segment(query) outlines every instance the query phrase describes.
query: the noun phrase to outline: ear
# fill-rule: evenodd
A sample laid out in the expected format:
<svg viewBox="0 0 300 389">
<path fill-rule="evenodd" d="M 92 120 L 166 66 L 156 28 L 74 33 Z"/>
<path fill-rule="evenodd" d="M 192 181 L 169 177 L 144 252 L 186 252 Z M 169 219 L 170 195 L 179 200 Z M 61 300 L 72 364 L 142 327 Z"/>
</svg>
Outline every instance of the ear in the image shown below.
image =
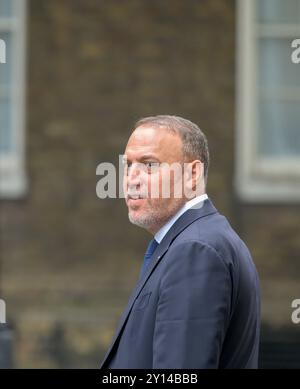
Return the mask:
<svg viewBox="0 0 300 389">
<path fill-rule="evenodd" d="M 204 165 L 200 160 L 196 160 L 192 162 L 193 166 L 192 173 L 193 179 L 193 183 L 195 188 L 201 183 L 204 181 Z"/>
<path fill-rule="evenodd" d="M 186 195 L 190 198 L 191 198 L 203 192 L 204 188 L 204 164 L 199 160 L 194 160 L 194 161 L 187 163 L 186 166 L 185 173 L 186 171 L 185 178 L 185 187 L 187 191 Z"/>
</svg>

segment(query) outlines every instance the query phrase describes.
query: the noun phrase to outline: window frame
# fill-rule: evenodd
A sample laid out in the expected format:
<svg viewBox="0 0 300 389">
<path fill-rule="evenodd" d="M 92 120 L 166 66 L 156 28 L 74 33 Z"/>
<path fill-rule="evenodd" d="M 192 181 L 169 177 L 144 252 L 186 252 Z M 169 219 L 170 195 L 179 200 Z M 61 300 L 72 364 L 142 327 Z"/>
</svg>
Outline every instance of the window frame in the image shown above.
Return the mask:
<svg viewBox="0 0 300 389">
<path fill-rule="evenodd" d="M 13 60 L 12 67 L 12 76 L 11 93 L 12 99 L 11 103 L 12 107 L 11 117 L 12 145 L 12 149 L 7 152 L 0 152 L 0 199 L 10 198 L 18 198 L 25 195 L 27 191 L 27 178 L 25 168 L 25 96 L 26 92 L 25 88 L 26 60 L 26 16 L 27 0 L 14 0 L 12 15 L 9 17 L 0 17 L 0 32 L 10 31 L 12 35 L 12 56 Z"/>
<path fill-rule="evenodd" d="M 234 181 L 235 191 L 240 199 L 247 202 L 300 202 L 300 156 L 284 158 L 259 156 L 256 152 L 258 131 L 255 125 L 258 113 L 257 106 L 257 70 L 258 56 L 257 43 L 260 37 L 257 37 L 256 0 L 237 0 L 237 18 L 236 31 L 237 35 L 236 56 L 237 71 L 236 76 L 236 131 L 235 168 Z M 260 34 L 271 36 L 278 33 L 280 37 L 289 37 L 291 42 L 297 37 L 296 32 L 300 35 L 300 29 L 295 29 L 295 25 L 278 24 L 274 26 L 265 27 L 261 25 Z"/>
</svg>

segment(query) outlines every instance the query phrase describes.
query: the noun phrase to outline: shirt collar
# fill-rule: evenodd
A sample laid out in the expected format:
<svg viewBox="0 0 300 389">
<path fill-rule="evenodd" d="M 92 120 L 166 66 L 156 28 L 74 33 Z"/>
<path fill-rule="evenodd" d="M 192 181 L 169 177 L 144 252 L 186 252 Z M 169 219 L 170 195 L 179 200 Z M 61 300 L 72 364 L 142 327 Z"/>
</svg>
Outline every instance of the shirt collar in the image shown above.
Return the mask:
<svg viewBox="0 0 300 389">
<path fill-rule="evenodd" d="M 186 202 L 183 206 L 165 225 L 155 234 L 154 239 L 159 243 L 161 242 L 164 237 L 170 229 L 180 216 L 186 212 L 189 209 L 196 205 L 196 203 L 199 207 L 201 205 L 198 203 L 202 203 L 208 198 L 207 194 L 202 194 L 204 195 L 197 196 L 194 198 Z"/>
</svg>

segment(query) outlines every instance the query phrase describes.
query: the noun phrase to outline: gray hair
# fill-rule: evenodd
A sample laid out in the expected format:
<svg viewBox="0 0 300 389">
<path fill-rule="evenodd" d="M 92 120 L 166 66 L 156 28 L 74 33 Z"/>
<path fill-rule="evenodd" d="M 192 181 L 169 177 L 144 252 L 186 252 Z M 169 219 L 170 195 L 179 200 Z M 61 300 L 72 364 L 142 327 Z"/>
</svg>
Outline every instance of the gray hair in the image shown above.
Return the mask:
<svg viewBox="0 0 300 389">
<path fill-rule="evenodd" d="M 204 174 L 205 182 L 207 182 L 209 163 L 209 152 L 207 139 L 205 135 L 196 124 L 188 120 L 178 116 L 168 115 L 156 115 L 158 116 L 153 116 L 142 118 L 135 123 L 134 129 L 146 125 L 150 125 L 155 128 L 160 127 L 166 128 L 178 134 L 182 140 L 183 148 L 183 154 L 186 159 L 198 159 L 204 164 Z"/>
</svg>

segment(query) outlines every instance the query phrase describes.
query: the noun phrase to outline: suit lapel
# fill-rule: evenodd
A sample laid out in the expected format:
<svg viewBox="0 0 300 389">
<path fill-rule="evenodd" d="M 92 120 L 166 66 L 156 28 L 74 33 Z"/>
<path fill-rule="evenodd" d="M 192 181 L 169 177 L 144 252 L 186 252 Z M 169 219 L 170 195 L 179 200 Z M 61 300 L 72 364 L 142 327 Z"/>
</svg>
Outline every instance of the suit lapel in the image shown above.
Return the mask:
<svg viewBox="0 0 300 389">
<path fill-rule="evenodd" d="M 174 239 L 188 226 L 196 220 L 203 217 L 213 214 L 218 212 L 211 202 L 208 198 L 201 208 L 194 207 L 185 212 L 175 223 L 171 228 L 153 253 L 150 260 L 150 264 L 143 277 L 140 278 L 130 298 L 126 308 L 122 315 L 114 337 L 110 346 L 105 356 L 100 368 L 103 368 L 106 361 L 120 335 L 130 313 L 133 305 L 135 301 L 138 297 L 148 279 L 168 249 Z"/>
</svg>

